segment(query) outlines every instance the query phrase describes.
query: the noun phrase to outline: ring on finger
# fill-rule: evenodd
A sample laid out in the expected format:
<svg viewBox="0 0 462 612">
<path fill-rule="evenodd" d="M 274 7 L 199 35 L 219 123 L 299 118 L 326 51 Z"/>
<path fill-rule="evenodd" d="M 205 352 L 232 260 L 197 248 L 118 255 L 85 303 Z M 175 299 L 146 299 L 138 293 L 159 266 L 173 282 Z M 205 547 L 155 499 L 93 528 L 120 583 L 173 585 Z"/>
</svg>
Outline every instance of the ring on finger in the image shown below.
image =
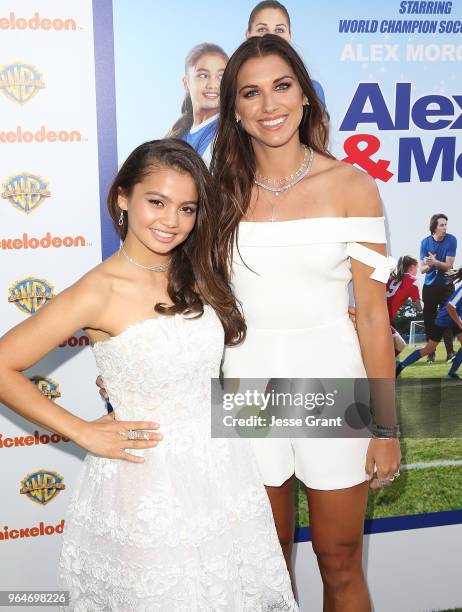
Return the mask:
<svg viewBox="0 0 462 612">
<path fill-rule="evenodd" d="M 140 430 L 129 429 L 127 433 L 128 439 L 131 440 L 139 440 L 142 436 L 142 434 Z"/>
</svg>

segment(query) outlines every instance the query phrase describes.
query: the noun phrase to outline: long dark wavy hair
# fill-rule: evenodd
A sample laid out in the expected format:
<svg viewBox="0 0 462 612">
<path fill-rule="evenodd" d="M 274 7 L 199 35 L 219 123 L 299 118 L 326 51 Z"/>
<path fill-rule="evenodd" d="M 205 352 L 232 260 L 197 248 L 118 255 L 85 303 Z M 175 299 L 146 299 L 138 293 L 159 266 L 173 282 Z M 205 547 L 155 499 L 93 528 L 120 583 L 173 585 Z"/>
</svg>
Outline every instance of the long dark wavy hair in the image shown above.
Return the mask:
<svg viewBox="0 0 462 612">
<path fill-rule="evenodd" d="M 181 106 L 181 115 L 167 134 L 167 137 L 181 137 L 189 131 L 193 124 L 194 119 L 192 101 L 189 92 L 186 92 Z M 211 43 L 200 43 L 192 48 L 187 55 L 185 62 L 185 73 L 186 75 L 190 67 L 194 67 L 204 55 L 218 55 L 223 57 L 227 63 L 229 58 L 225 51 L 218 45 Z"/>
<path fill-rule="evenodd" d="M 402 280 L 403 276 L 408 270 L 411 265 L 417 265 L 418 261 L 414 258 L 408 255 L 404 255 L 406 256 L 401 256 L 398 260 L 396 268 L 391 275 L 393 280 L 400 282 Z"/>
<path fill-rule="evenodd" d="M 241 44 L 231 57 L 226 67 L 222 78 L 220 90 L 220 118 L 214 145 L 210 169 L 220 189 L 219 224 L 222 245 L 227 249 L 228 265 L 231 265 L 234 242 L 238 231 L 238 225 L 247 212 L 250 203 L 256 168 L 255 157 L 250 137 L 236 121 L 235 103 L 237 94 L 237 77 L 242 66 L 248 59 L 277 55 L 289 64 L 297 78 L 303 93 L 308 98 L 309 106 L 305 107 L 299 130 L 300 142 L 312 148 L 315 152 L 333 158 L 328 149 L 329 132 L 324 109 L 318 98 L 310 76 L 301 58 L 288 42 L 277 35 L 269 34 L 262 37 L 251 37 Z"/>
<path fill-rule="evenodd" d="M 118 172 L 109 190 L 107 201 L 109 213 L 122 242 L 126 238 L 128 230 L 128 216 L 123 212 L 123 225 L 118 224 L 121 213 L 118 203 L 118 196 L 122 193 L 130 199 L 134 186 L 151 173 L 159 169 L 169 168 L 189 174 L 195 182 L 198 194 L 198 205 L 195 226 L 187 238 L 173 250 L 168 276 L 168 294 L 173 306 L 160 303 L 155 304 L 155 311 L 161 314 L 172 315 L 179 313 L 202 315 L 204 302 L 211 305 L 220 319 L 225 332 L 225 343 L 231 346 L 239 343 L 245 338 L 246 326 L 239 307 L 231 290 L 227 273 L 226 258 L 221 253 L 225 253 L 216 226 L 216 215 L 214 205 L 216 194 L 213 180 L 203 160 L 190 145 L 179 139 L 164 139 L 147 142 L 139 146 L 131 153 Z"/>
</svg>

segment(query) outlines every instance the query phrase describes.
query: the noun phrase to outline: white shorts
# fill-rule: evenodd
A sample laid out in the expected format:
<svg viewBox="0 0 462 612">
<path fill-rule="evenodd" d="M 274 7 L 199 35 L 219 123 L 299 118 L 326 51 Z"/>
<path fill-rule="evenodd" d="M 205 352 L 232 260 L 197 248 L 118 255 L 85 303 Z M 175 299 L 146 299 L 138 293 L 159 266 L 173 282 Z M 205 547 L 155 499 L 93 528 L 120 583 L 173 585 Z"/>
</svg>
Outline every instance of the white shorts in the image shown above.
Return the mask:
<svg viewBox="0 0 462 612">
<path fill-rule="evenodd" d="M 309 488 L 324 490 L 332 490 L 350 487 L 361 483 L 368 479 L 365 469 L 366 461 L 366 455 L 370 438 L 275 438 L 273 439 L 254 439 L 250 440 L 256 456 L 258 465 L 265 485 L 270 486 L 280 486 L 294 474 Z"/>
</svg>

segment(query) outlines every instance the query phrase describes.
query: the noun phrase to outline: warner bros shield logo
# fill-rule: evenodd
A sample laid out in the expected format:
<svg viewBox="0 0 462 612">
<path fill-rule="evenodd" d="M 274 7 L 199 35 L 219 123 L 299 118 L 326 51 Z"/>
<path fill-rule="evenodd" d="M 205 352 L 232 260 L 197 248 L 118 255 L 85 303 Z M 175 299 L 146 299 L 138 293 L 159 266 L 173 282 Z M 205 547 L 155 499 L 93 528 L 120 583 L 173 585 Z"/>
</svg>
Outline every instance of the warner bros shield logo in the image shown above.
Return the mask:
<svg viewBox="0 0 462 612">
<path fill-rule="evenodd" d="M 25 495 L 32 501 L 41 505 L 46 505 L 56 497 L 65 487 L 62 476 L 55 472 L 46 470 L 38 470 L 27 474 L 21 482 L 20 493 Z"/>
</svg>

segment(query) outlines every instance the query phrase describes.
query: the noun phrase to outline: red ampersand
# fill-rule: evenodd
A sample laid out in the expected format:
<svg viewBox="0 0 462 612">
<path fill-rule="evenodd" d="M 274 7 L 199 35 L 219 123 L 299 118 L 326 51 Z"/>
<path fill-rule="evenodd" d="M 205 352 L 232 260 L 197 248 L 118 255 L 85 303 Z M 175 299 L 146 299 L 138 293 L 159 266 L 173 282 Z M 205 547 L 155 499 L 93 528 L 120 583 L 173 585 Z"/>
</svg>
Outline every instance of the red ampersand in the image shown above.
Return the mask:
<svg viewBox="0 0 462 612">
<path fill-rule="evenodd" d="M 371 176 L 375 179 L 379 179 L 386 182 L 395 175 L 387 169 L 391 161 L 381 159 L 375 162 L 370 159 L 380 148 L 380 140 L 376 136 L 369 134 L 356 134 L 349 137 L 344 143 L 344 151 L 348 156 L 342 160 L 351 164 L 357 164 L 367 172 Z M 366 143 L 366 147 L 363 149 L 358 148 L 360 143 Z"/>
</svg>

